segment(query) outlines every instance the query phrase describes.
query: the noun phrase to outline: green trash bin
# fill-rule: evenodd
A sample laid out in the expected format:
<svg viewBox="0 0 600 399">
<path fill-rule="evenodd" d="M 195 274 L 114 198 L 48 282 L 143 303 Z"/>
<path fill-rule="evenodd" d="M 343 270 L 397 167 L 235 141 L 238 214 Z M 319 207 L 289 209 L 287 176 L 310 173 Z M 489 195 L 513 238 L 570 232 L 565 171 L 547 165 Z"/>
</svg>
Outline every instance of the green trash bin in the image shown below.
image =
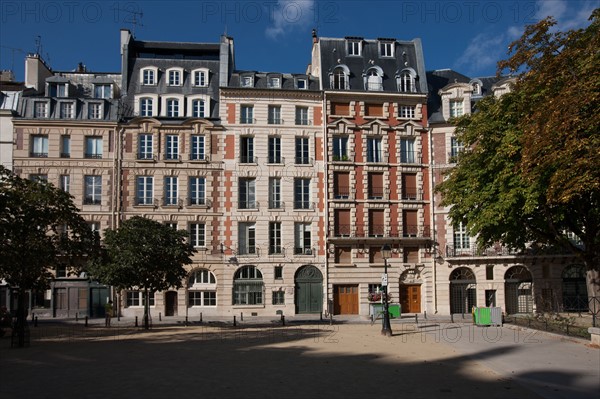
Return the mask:
<svg viewBox="0 0 600 399">
<path fill-rule="evenodd" d="M 392 318 L 400 318 L 401 314 L 401 305 L 399 304 L 390 304 L 388 307 L 389 313 Z"/>
<path fill-rule="evenodd" d="M 474 320 L 476 325 L 481 326 L 488 326 L 492 324 L 491 309 L 492 308 L 484 307 L 477 307 L 473 309 Z"/>
</svg>

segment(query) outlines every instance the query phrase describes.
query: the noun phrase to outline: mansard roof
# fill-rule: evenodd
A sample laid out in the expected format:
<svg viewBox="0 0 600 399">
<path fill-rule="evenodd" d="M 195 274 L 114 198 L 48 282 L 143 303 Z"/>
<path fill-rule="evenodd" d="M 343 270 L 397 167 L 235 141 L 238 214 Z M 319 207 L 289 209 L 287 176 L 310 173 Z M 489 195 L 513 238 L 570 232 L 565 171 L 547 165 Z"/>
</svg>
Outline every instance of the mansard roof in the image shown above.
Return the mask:
<svg viewBox="0 0 600 399">
<path fill-rule="evenodd" d="M 243 70 L 238 70 L 233 73 L 229 83 L 228 88 L 242 88 L 241 81 L 243 76 L 253 76 L 253 85 L 251 88 L 259 89 L 282 90 L 298 90 L 319 91 L 319 83 L 318 79 L 306 74 L 298 74 L 275 72 L 262 72 Z M 268 77 L 280 77 L 282 81 L 279 88 L 273 88 L 268 86 Z M 304 89 L 297 89 L 297 79 L 304 79 L 309 86 Z"/>
</svg>

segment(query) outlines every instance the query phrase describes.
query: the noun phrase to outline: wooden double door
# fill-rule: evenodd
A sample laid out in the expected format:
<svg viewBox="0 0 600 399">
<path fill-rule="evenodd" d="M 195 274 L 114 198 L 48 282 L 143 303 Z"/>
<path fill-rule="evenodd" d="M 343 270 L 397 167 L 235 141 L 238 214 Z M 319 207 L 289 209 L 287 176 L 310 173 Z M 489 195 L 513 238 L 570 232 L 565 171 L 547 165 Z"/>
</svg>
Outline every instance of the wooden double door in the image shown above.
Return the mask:
<svg viewBox="0 0 600 399">
<path fill-rule="evenodd" d="M 408 285 L 400 284 L 400 291 L 399 300 L 401 307 L 401 313 L 421 313 L 421 285 L 416 284 L 414 285 Z"/>
<path fill-rule="evenodd" d="M 334 314 L 359 314 L 359 304 L 358 285 L 335 285 L 334 288 Z"/>
</svg>

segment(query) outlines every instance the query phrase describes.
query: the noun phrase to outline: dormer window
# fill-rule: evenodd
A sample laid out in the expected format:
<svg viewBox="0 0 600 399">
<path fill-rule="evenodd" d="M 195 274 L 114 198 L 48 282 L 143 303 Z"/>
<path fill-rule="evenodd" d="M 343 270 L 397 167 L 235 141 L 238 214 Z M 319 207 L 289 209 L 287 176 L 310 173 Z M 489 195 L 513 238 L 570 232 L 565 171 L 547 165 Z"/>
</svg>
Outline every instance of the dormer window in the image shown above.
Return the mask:
<svg viewBox="0 0 600 399">
<path fill-rule="evenodd" d="M 361 56 L 362 54 L 362 42 L 358 40 L 350 40 L 347 42 L 348 48 L 348 55 L 351 56 Z"/>
<path fill-rule="evenodd" d="M 253 87 L 254 85 L 254 81 L 253 76 L 242 76 L 241 79 L 240 84 L 241 82 L 241 87 Z"/>
<path fill-rule="evenodd" d="M 267 83 L 267 87 L 270 88 L 280 88 L 281 86 L 281 78 L 279 77 L 268 77 Z"/>
<path fill-rule="evenodd" d="M 397 74 L 396 76 L 398 88 L 399 92 L 416 92 L 416 73 L 411 69 L 406 69 Z"/>
<path fill-rule="evenodd" d="M 379 52 L 381 57 L 394 57 L 394 42 L 390 41 L 380 41 L 379 44 Z"/>
<path fill-rule="evenodd" d="M 168 70 L 167 71 L 168 85 L 171 86 L 180 86 L 182 85 L 182 81 L 183 71 L 181 68 L 173 68 Z"/>
<path fill-rule="evenodd" d="M 199 70 L 194 70 L 192 74 L 192 79 L 193 86 L 198 87 L 207 87 L 209 82 L 208 75 L 208 70 L 206 69 L 197 69 Z"/>
<path fill-rule="evenodd" d="M 458 99 L 460 100 L 451 100 L 450 103 L 450 117 L 459 117 L 463 115 L 464 113 L 464 103 L 462 99 Z"/>
<path fill-rule="evenodd" d="M 66 83 L 53 83 L 49 84 L 49 97 L 68 97 L 68 84 Z"/>
<path fill-rule="evenodd" d="M 307 80 L 306 79 L 297 79 L 296 83 L 297 89 L 303 90 L 308 88 Z"/>
<path fill-rule="evenodd" d="M 482 94 L 482 84 L 480 80 L 478 79 L 474 80 L 473 79 L 470 83 L 472 90 L 472 96 L 481 96 Z"/>
<path fill-rule="evenodd" d="M 382 91 L 383 89 L 382 81 L 383 75 L 383 71 L 380 67 L 374 66 L 376 67 L 369 68 L 364 76 L 365 78 L 365 89 L 369 91 Z"/>
<path fill-rule="evenodd" d="M 343 65 L 338 65 L 340 66 L 335 67 L 332 74 L 330 74 L 331 84 L 331 88 L 339 90 L 345 90 L 349 89 L 349 70 L 347 66 Z"/>
<path fill-rule="evenodd" d="M 148 86 L 152 86 L 156 85 L 158 71 L 156 67 L 149 67 L 141 70 L 140 79 L 141 77 L 141 84 L 144 85 Z"/>
<path fill-rule="evenodd" d="M 111 84 L 94 84 L 94 96 L 95 98 L 104 99 L 108 99 L 112 98 L 112 89 Z"/>
</svg>

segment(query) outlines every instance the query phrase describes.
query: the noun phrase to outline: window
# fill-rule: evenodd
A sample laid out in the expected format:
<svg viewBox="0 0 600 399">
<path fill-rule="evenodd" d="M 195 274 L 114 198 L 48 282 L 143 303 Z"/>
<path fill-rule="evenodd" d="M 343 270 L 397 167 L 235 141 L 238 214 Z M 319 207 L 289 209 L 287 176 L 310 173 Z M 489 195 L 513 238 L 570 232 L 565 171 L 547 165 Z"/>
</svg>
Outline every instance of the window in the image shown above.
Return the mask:
<svg viewBox="0 0 600 399">
<path fill-rule="evenodd" d="M 156 73 L 155 69 L 143 69 L 142 72 L 142 84 L 145 85 L 156 85 Z"/>
<path fill-rule="evenodd" d="M 149 160 L 153 159 L 153 134 L 139 134 L 138 137 L 138 159 L 143 160 Z"/>
<path fill-rule="evenodd" d="M 48 103 L 46 102 L 45 102 L 38 101 L 34 102 L 34 117 L 39 118 L 47 118 L 48 116 Z"/>
<path fill-rule="evenodd" d="M 32 138 L 31 145 L 31 157 L 43 158 L 48 157 L 48 136 L 44 135 L 35 135 L 31 136 L 31 140 Z"/>
<path fill-rule="evenodd" d="M 296 117 L 295 121 L 296 125 L 309 125 L 308 112 L 308 107 L 304 107 L 296 106 Z"/>
<path fill-rule="evenodd" d="M 457 157 L 460 152 L 464 150 L 464 147 L 462 143 L 460 143 L 456 137 L 451 137 L 451 148 L 450 157 L 453 158 Z"/>
<path fill-rule="evenodd" d="M 167 222 L 166 221 L 165 226 L 169 227 L 174 230 L 178 230 L 178 226 L 177 222 Z"/>
<path fill-rule="evenodd" d="M 295 247 L 294 253 L 297 254 L 312 255 L 311 238 L 311 223 L 295 223 Z"/>
<path fill-rule="evenodd" d="M 189 195 L 190 205 L 206 205 L 206 182 L 204 177 L 189 177 Z"/>
<path fill-rule="evenodd" d="M 350 172 L 334 172 L 334 199 L 348 199 L 350 194 Z"/>
<path fill-rule="evenodd" d="M 296 152 L 295 161 L 296 164 L 302 164 L 306 165 L 311 163 L 309 156 L 309 137 L 296 137 L 295 144 L 295 148 Z"/>
<path fill-rule="evenodd" d="M 411 106 L 401 105 L 399 108 L 399 117 L 402 118 L 410 119 L 414 119 L 416 114 L 415 110 L 415 106 Z"/>
<path fill-rule="evenodd" d="M 102 104 L 100 103 L 89 103 L 88 106 L 88 118 L 91 119 L 103 119 Z"/>
<path fill-rule="evenodd" d="M 197 99 L 192 101 L 192 116 L 195 117 L 199 118 L 203 118 L 207 116 L 207 109 L 205 100 L 201 99 Z"/>
<path fill-rule="evenodd" d="M 100 222 L 88 222 L 88 225 L 91 231 L 99 236 L 101 228 Z"/>
<path fill-rule="evenodd" d="M 281 209 L 283 205 L 281 199 L 281 178 L 275 177 L 269 177 L 269 209 Z"/>
<path fill-rule="evenodd" d="M 263 280 L 261 272 L 254 266 L 244 266 L 237 271 L 234 276 L 233 301 L 233 305 L 263 305 Z"/>
<path fill-rule="evenodd" d="M 168 73 L 168 85 L 171 86 L 180 86 L 181 84 L 181 71 L 179 70 L 169 70 Z"/>
<path fill-rule="evenodd" d="M 144 291 L 127 291 L 126 296 L 126 307 L 140 307 L 145 305 Z M 155 297 L 153 292 L 148 292 L 149 296 L 149 306 L 155 306 Z"/>
<path fill-rule="evenodd" d="M 278 77 L 269 77 L 267 83 L 267 87 L 270 88 L 280 88 L 281 86 L 281 79 Z"/>
<path fill-rule="evenodd" d="M 193 291 L 189 290 L 188 293 L 188 307 L 200 306 L 207 307 L 212 307 L 216 306 L 216 291 Z"/>
<path fill-rule="evenodd" d="M 348 136 L 333 136 L 333 161 L 349 161 L 348 150 Z"/>
<path fill-rule="evenodd" d="M 377 70 L 372 68 L 368 71 L 366 79 L 367 81 L 366 89 L 369 91 L 381 91 L 383 90 L 382 79 Z"/>
<path fill-rule="evenodd" d="M 208 86 L 208 72 L 205 70 L 197 70 L 193 72 L 193 86 L 200 87 L 204 87 Z"/>
<path fill-rule="evenodd" d="M 490 265 L 486 265 L 486 280 L 494 280 L 494 265 L 492 264 L 488 264 Z"/>
<path fill-rule="evenodd" d="M 367 137 L 367 162 L 377 162 L 375 163 L 383 162 L 382 138 L 377 137 Z"/>
<path fill-rule="evenodd" d="M 68 97 L 68 88 L 67 90 L 68 84 L 66 83 L 51 83 L 49 86 L 49 97 Z"/>
<path fill-rule="evenodd" d="M 253 87 L 253 77 L 251 76 L 245 76 L 241 77 L 241 87 Z"/>
<path fill-rule="evenodd" d="M 138 176 L 136 180 L 137 187 L 136 190 L 136 201 L 137 205 L 153 205 L 153 177 L 149 176 Z"/>
<path fill-rule="evenodd" d="M 472 92 L 473 96 L 480 96 L 481 94 L 481 84 L 477 81 L 475 81 L 471 83 L 472 88 Z"/>
<path fill-rule="evenodd" d="M 190 160 L 205 160 L 205 137 L 201 135 L 191 135 L 191 139 Z"/>
<path fill-rule="evenodd" d="M 351 209 L 334 209 L 334 235 L 337 237 L 348 237 L 350 236 L 353 224 L 351 222 Z"/>
<path fill-rule="evenodd" d="M 368 195 L 369 199 L 373 199 L 375 200 L 384 198 L 384 177 L 383 173 L 368 173 Z"/>
<path fill-rule="evenodd" d="M 239 242 L 238 255 L 248 255 L 257 253 L 256 242 L 255 227 L 255 223 L 247 223 L 243 222 L 238 224 L 238 238 Z"/>
<path fill-rule="evenodd" d="M 310 179 L 304 178 L 296 178 L 294 181 L 294 209 L 312 209 L 310 199 Z"/>
<path fill-rule="evenodd" d="M 64 191 L 68 193 L 70 192 L 70 175 L 61 175 L 60 178 L 60 188 Z"/>
<path fill-rule="evenodd" d="M 281 235 L 281 222 L 269 222 L 269 254 L 282 254 Z"/>
<path fill-rule="evenodd" d="M 101 159 L 103 155 L 103 143 L 101 137 L 85 137 L 85 158 Z"/>
<path fill-rule="evenodd" d="M 242 105 L 240 108 L 240 123 L 245 124 L 252 124 L 253 122 L 253 106 L 251 105 Z"/>
<path fill-rule="evenodd" d="M 368 213 L 369 221 L 369 237 L 383 237 L 385 233 L 385 226 L 386 228 L 385 219 L 385 210 L 375 210 L 371 209 Z"/>
<path fill-rule="evenodd" d="M 68 135 L 62 135 L 61 138 L 61 145 L 60 154 L 61 158 L 69 158 L 70 156 L 71 149 L 70 136 Z"/>
<path fill-rule="evenodd" d="M 45 174 L 32 174 L 30 175 L 29 176 L 29 180 L 35 182 L 43 183 L 47 183 L 48 179 L 48 176 Z"/>
<path fill-rule="evenodd" d="M 282 123 L 281 118 L 281 106 L 275 105 L 269 105 L 268 108 L 268 124 L 280 124 Z"/>
<path fill-rule="evenodd" d="M 257 209 L 258 207 L 256 201 L 255 182 L 256 182 L 254 178 L 241 178 L 239 181 L 239 209 Z"/>
<path fill-rule="evenodd" d="M 278 280 L 283 279 L 283 266 L 275 266 L 274 269 L 274 279 Z"/>
<path fill-rule="evenodd" d="M 281 290 L 276 290 L 278 291 L 272 291 L 272 304 L 275 305 L 284 305 L 285 303 L 285 291 Z"/>
<path fill-rule="evenodd" d="M 346 72 L 343 67 L 338 67 L 334 69 L 332 77 L 332 89 L 343 90 L 348 89 L 348 77 Z"/>
<path fill-rule="evenodd" d="M 167 176 L 164 183 L 165 187 L 165 196 L 164 205 L 169 206 L 173 206 L 178 205 L 178 178 L 173 176 Z"/>
<path fill-rule="evenodd" d="M 400 158 L 401 163 L 416 163 L 418 160 L 417 154 L 414 149 L 415 145 L 414 139 L 401 139 L 400 146 L 401 154 Z"/>
<path fill-rule="evenodd" d="M 282 163 L 281 150 L 281 138 L 277 136 L 270 136 L 268 139 L 268 153 L 269 151 L 268 159 L 268 163 L 278 164 Z"/>
<path fill-rule="evenodd" d="M 166 100 L 167 110 L 167 117 L 179 117 L 179 112 L 180 108 L 179 105 L 180 103 L 178 99 L 175 99 L 171 98 Z"/>
<path fill-rule="evenodd" d="M 245 136 L 240 138 L 240 163 L 255 163 L 257 162 L 254 156 L 254 137 Z"/>
<path fill-rule="evenodd" d="M 166 135 L 165 160 L 179 160 L 179 135 Z"/>
<path fill-rule="evenodd" d="M 362 45 L 361 41 L 348 41 L 348 55 L 355 56 L 360 56 L 362 51 Z"/>
<path fill-rule="evenodd" d="M 303 90 L 307 89 L 308 85 L 307 84 L 307 80 L 305 79 L 297 79 L 296 82 L 297 89 Z"/>
<path fill-rule="evenodd" d="M 216 284 L 216 280 L 214 274 L 208 270 L 203 269 L 193 272 L 189 280 L 188 288 L 191 288 L 195 286 L 209 284 Z"/>
<path fill-rule="evenodd" d="M 206 243 L 205 242 L 206 237 L 205 236 L 205 223 L 190 223 L 190 245 L 194 247 L 205 247 Z"/>
<path fill-rule="evenodd" d="M 65 119 L 70 119 L 74 117 L 74 103 L 68 102 L 61 102 L 60 105 L 60 118 Z"/>
<path fill-rule="evenodd" d="M 416 89 L 414 75 L 409 71 L 402 71 L 399 76 L 397 76 L 398 86 L 399 92 L 416 92 Z"/>
<path fill-rule="evenodd" d="M 111 84 L 95 84 L 94 87 L 94 96 L 95 98 L 108 99 L 112 98 L 111 91 Z"/>
<path fill-rule="evenodd" d="M 380 42 L 379 44 L 380 56 L 383 57 L 394 57 L 394 43 L 392 42 Z"/>
<path fill-rule="evenodd" d="M 93 205 L 101 205 L 102 185 L 102 177 L 98 176 L 86 175 L 84 178 L 84 204 Z"/>
<path fill-rule="evenodd" d="M 153 99 L 151 98 L 141 98 L 140 101 L 140 110 L 139 114 L 142 116 L 153 116 Z"/>
<path fill-rule="evenodd" d="M 466 223 L 461 222 L 454 226 L 453 238 L 454 248 L 456 250 L 466 250 L 470 249 L 470 238 L 466 230 Z"/>
<path fill-rule="evenodd" d="M 450 103 L 450 117 L 458 117 L 462 116 L 464 112 L 463 101 L 464 100 L 451 100 Z"/>
</svg>

